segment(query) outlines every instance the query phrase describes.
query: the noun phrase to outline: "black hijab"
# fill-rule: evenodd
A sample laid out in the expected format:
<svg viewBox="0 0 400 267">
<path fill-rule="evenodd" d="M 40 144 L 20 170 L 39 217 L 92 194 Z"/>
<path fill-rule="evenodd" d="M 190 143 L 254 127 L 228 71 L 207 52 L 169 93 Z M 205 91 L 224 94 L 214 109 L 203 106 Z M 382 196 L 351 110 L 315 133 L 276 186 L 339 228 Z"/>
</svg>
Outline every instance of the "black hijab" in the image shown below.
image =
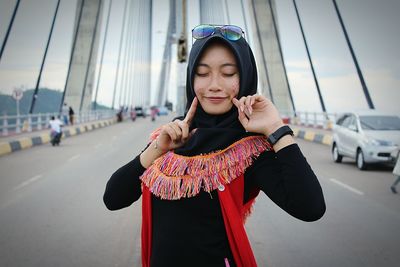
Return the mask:
<svg viewBox="0 0 400 267">
<path fill-rule="evenodd" d="M 244 137 L 255 135 L 254 133 L 247 133 L 238 119 L 238 112 L 235 105 L 232 106 L 231 110 L 224 114 L 220 115 L 212 115 L 205 112 L 199 102 L 190 130 L 197 128 L 197 130 L 190 140 L 184 146 L 173 151 L 177 154 L 188 156 L 192 156 L 211 152 L 223 149 Z M 186 92 L 187 99 L 185 116 L 195 96 L 194 85 L 194 77 L 197 65 L 207 47 L 216 42 L 221 43 L 227 47 L 233 52 L 239 69 L 240 85 L 237 99 L 246 96 L 256 94 L 257 90 L 257 71 L 254 57 L 250 47 L 243 37 L 236 41 L 231 41 L 224 38 L 219 32 L 206 38 L 195 41 L 191 50 L 187 69 Z"/>
</svg>

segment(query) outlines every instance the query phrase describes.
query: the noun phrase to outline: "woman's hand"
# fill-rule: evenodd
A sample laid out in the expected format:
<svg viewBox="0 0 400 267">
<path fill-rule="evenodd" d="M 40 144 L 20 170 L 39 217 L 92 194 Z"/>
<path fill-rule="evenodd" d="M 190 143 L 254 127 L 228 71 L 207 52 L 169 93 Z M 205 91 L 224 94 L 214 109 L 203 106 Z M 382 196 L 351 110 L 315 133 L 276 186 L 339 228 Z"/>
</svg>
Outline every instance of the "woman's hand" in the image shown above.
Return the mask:
<svg viewBox="0 0 400 267">
<path fill-rule="evenodd" d="M 198 101 L 195 97 L 186 116 L 183 120 L 176 120 L 163 126 L 162 127 L 160 133 L 156 139 L 148 147 L 140 156 L 140 162 L 144 168 L 148 168 L 156 159 L 168 151 L 174 149 L 178 148 L 184 145 L 190 138 L 194 133 L 195 129 L 189 133 L 189 128 L 193 120 L 196 110 Z"/>
<path fill-rule="evenodd" d="M 251 96 L 243 97 L 239 100 L 235 98 L 232 101 L 234 105 L 238 108 L 239 116 L 239 120 L 245 129 L 250 132 L 259 133 L 268 136 L 274 132 L 284 124 L 280 116 L 278 111 L 274 105 L 270 100 L 265 97 L 261 95 L 253 95 Z"/>
<path fill-rule="evenodd" d="M 156 140 L 158 148 L 163 151 L 167 151 L 175 149 L 180 147 L 184 145 L 189 138 L 194 134 L 195 130 L 189 132 L 189 128 L 191 124 L 195 114 L 198 102 L 196 97 L 192 102 L 191 106 L 186 116 L 183 120 L 176 120 L 167 124 L 161 127 L 161 131 L 159 135 Z"/>
</svg>

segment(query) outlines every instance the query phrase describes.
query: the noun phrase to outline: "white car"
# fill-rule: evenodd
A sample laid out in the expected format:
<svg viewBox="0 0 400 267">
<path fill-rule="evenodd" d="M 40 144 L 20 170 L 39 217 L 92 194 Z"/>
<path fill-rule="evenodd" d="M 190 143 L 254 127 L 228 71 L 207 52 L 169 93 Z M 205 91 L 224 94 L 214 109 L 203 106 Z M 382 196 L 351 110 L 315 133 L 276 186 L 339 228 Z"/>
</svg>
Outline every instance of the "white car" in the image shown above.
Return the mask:
<svg viewBox="0 0 400 267">
<path fill-rule="evenodd" d="M 351 112 L 341 115 L 333 127 L 332 157 L 335 162 L 340 163 L 343 157 L 347 157 L 355 159 L 359 169 L 364 170 L 372 163 L 385 163 L 394 164 L 394 155 L 396 155 L 400 145 L 400 118 L 399 116 L 381 112 L 374 110 Z"/>
</svg>

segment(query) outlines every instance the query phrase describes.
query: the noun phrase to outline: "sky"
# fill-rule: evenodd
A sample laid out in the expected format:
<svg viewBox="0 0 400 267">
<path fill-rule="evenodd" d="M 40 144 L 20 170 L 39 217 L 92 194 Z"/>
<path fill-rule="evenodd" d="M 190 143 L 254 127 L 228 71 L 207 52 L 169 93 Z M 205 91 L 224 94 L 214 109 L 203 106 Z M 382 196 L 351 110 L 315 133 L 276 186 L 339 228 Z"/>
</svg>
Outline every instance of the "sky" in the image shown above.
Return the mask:
<svg viewBox="0 0 400 267">
<path fill-rule="evenodd" d="M 373 102 L 376 108 L 400 114 L 400 61 L 400 33 L 399 22 L 400 0 L 336 0 Z M 322 96 L 328 112 L 341 112 L 347 110 L 368 108 L 359 79 L 333 5 L 332 0 L 296 0 Z M 19 10 L 0 64 L 0 92 L 9 95 L 14 88 L 33 88 L 36 81 L 57 0 L 22 0 Z M 283 54 L 290 86 L 297 111 L 321 111 L 316 88 L 295 12 L 292 0 L 276 0 L 277 16 Z M 63 1 L 61 3 L 40 86 L 63 90 L 65 81 L 72 40 L 72 31 L 76 6 L 76 0 Z M 99 87 L 99 103 L 110 105 L 114 83 L 118 54 L 118 47 L 121 30 L 124 0 L 114 0 L 111 11 L 109 34 L 107 39 L 101 77 Z M 169 11 L 169 0 L 154 0 L 153 11 L 154 18 L 152 33 L 153 41 L 152 48 L 152 92 L 157 88 Z M 3 42 L 16 0 L 0 0 L 0 45 Z M 238 0 L 228 0 L 231 23 L 244 27 L 242 16 Z M 196 1 L 188 0 L 189 10 L 188 28 L 191 29 L 197 19 L 195 14 L 190 15 L 190 10 L 196 9 Z M 172 71 L 171 80 L 182 78 L 182 74 Z M 108 1 L 105 1 L 103 12 L 104 21 L 107 15 Z M 103 25 L 98 59 L 99 58 L 104 36 L 104 24 Z M 248 39 L 252 45 L 252 32 L 249 28 Z M 176 81 L 171 81 L 170 88 L 176 88 Z M 173 96 L 175 90 L 171 89 L 169 96 Z M 176 58 L 172 66 L 176 70 Z"/>
</svg>

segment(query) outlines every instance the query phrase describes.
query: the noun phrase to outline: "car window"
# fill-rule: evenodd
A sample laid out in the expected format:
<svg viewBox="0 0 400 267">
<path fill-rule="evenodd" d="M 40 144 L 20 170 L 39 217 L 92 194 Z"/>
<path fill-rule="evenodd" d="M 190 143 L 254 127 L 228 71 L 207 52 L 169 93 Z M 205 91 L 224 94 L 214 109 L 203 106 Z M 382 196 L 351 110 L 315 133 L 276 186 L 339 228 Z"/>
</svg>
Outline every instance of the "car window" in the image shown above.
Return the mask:
<svg viewBox="0 0 400 267">
<path fill-rule="evenodd" d="M 357 130 L 358 129 L 355 116 L 353 115 L 352 114 L 351 119 L 348 126 L 347 127 L 353 130 Z"/>
<path fill-rule="evenodd" d="M 344 120 L 348 117 L 348 115 L 345 115 L 341 116 L 338 120 L 337 118 L 336 124 L 338 125 L 342 125 Z"/>
<path fill-rule="evenodd" d="M 400 130 L 400 117 L 396 116 L 390 116 L 384 115 L 380 116 L 376 115 L 372 116 L 373 115 L 369 116 L 360 116 L 360 123 L 362 128 L 366 130 Z"/>
<path fill-rule="evenodd" d="M 345 117 L 342 122 L 341 125 L 342 126 L 347 128 L 351 123 L 352 121 L 352 116 L 349 116 L 349 115 Z"/>
</svg>

